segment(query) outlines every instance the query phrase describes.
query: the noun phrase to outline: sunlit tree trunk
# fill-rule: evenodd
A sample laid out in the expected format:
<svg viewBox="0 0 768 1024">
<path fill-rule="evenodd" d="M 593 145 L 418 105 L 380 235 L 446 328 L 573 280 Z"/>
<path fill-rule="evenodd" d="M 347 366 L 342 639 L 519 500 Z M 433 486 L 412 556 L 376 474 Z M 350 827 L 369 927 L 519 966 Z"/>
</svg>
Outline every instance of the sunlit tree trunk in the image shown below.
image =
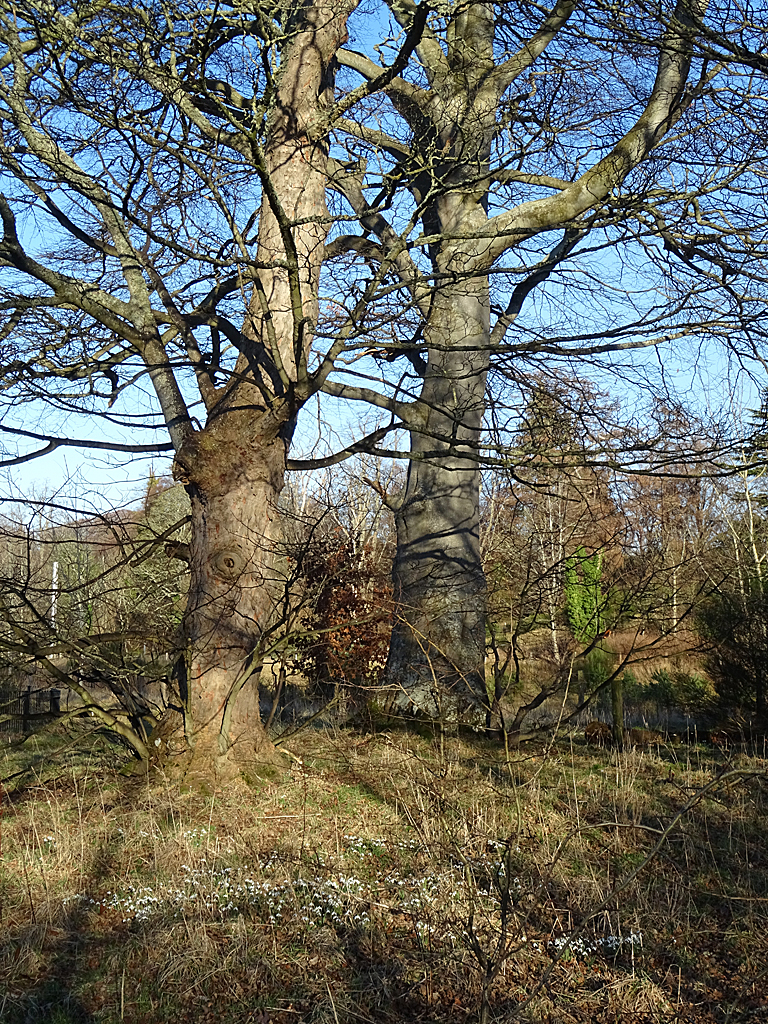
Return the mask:
<svg viewBox="0 0 768 1024">
<path fill-rule="evenodd" d="M 186 741 L 200 763 L 214 763 L 233 749 L 238 761 L 264 756 L 271 746 L 261 725 L 258 700 L 258 678 L 261 657 L 260 642 L 264 629 L 273 623 L 279 584 L 274 567 L 274 556 L 279 540 L 276 511 L 285 471 L 286 440 L 281 437 L 255 439 L 246 414 L 229 416 L 197 435 L 193 460 L 187 447 L 181 457 L 192 462 L 189 475 L 183 476 L 191 501 L 190 590 L 184 621 L 184 670 L 181 676 Z"/>
<path fill-rule="evenodd" d="M 481 563 L 479 531 L 480 472 L 477 460 L 488 360 L 488 283 L 469 280 L 437 294 L 426 336 L 429 347 L 429 362 L 420 398 L 418 427 L 413 433 L 406 487 L 396 510 L 397 548 L 393 574 L 396 614 L 387 669 L 388 679 L 399 689 L 398 703 L 438 717 L 456 712 L 457 708 L 485 701 L 485 579 Z"/>
<path fill-rule="evenodd" d="M 256 272 L 244 333 L 253 343 L 253 350 L 241 353 L 231 380 L 211 402 L 205 427 L 188 435 L 176 454 L 175 475 L 185 483 L 192 505 L 189 600 L 183 622 L 184 664 L 180 679 L 186 745 L 203 771 L 230 760 L 239 763 L 271 756 L 272 748 L 259 715 L 258 683 L 265 629 L 273 625 L 281 584 L 275 565 L 280 539 L 276 506 L 284 483 L 288 450 L 299 410 L 308 393 L 308 358 L 318 314 L 318 286 L 330 218 L 325 200 L 327 139 L 309 137 L 332 87 L 332 57 L 346 37 L 345 20 L 353 4 L 320 4 L 303 11 L 305 25 L 286 46 L 276 78 L 279 87 L 263 159 L 263 198 L 260 212 L 257 256 L 262 268 Z"/>
<path fill-rule="evenodd" d="M 411 456 L 406 487 L 396 514 L 398 548 L 393 573 L 396 613 L 391 650 L 386 673 L 389 683 L 400 688 L 401 704 L 441 716 L 469 705 L 487 704 L 485 680 L 485 583 L 479 540 L 480 473 L 478 461 L 491 342 L 489 283 L 485 267 L 478 269 L 483 242 L 474 239 L 487 226 L 486 185 L 476 181 L 488 164 L 495 125 L 496 89 L 487 76 L 493 65 L 493 14 L 489 5 L 475 4 L 458 15 L 451 30 L 447 62 L 434 79 L 433 108 L 418 125 L 426 163 L 446 191 L 430 204 L 423 223 L 429 232 L 441 237 L 430 252 L 436 281 L 423 333 L 428 356 L 419 398 L 411 417 Z"/>
</svg>

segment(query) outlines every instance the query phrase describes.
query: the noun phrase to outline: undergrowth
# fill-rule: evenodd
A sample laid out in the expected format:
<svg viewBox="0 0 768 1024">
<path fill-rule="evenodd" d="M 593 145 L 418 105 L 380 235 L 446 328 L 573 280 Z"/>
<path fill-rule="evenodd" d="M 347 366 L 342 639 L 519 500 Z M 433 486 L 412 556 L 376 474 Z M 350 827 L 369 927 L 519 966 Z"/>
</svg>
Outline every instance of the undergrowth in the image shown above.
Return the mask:
<svg viewBox="0 0 768 1024">
<path fill-rule="evenodd" d="M 0 829 L 0 1020 L 13 1024 L 89 1022 L 195 1022 L 489 1021 L 753 1021 L 768 1016 L 768 857 L 765 851 L 767 763 L 749 755 L 682 746 L 619 754 L 587 747 L 578 736 L 505 755 L 486 740 L 431 739 L 395 730 L 377 735 L 307 733 L 292 740 L 293 768 L 281 778 L 270 774 L 209 797 L 177 791 L 161 778 L 139 781 L 120 775 L 118 751 L 100 739 L 5 785 Z M 23 755 L 8 751 L 0 769 L 5 779 L 21 767 Z"/>
</svg>

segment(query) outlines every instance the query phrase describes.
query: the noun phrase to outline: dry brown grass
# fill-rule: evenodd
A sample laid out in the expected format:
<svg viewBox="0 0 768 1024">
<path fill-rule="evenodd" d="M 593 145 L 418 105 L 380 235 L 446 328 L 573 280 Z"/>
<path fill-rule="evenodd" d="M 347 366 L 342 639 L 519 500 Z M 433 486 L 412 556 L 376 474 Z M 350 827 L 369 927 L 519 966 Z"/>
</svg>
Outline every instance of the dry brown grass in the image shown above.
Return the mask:
<svg viewBox="0 0 768 1024">
<path fill-rule="evenodd" d="M 293 766 L 282 775 L 273 770 L 212 796 L 179 791 L 162 779 L 135 781 L 115 773 L 115 751 L 104 748 L 28 780 L 4 798 L 0 855 L 0 1020 L 15 1024 L 136 1021 L 298 1022 L 373 1021 L 716 1021 L 753 1019 L 768 1008 L 759 976 L 768 966 L 764 936 L 768 919 L 765 763 L 740 752 L 727 764 L 723 752 L 677 747 L 619 753 L 588 748 L 578 738 L 518 751 L 507 764 L 500 750 L 483 740 L 447 739 L 442 743 L 411 730 L 375 734 L 306 732 L 292 740 Z M 690 804 L 647 864 L 662 832 L 686 804 Z"/>
</svg>

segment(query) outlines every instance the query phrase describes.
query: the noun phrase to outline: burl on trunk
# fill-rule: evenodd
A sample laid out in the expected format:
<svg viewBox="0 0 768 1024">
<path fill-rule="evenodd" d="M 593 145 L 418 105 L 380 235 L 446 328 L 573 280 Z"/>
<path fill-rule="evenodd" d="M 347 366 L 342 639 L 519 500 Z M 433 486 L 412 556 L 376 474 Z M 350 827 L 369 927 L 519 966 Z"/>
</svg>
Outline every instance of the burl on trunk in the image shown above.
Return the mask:
<svg viewBox="0 0 768 1024">
<path fill-rule="evenodd" d="M 186 741 L 197 762 L 213 764 L 233 753 L 236 762 L 271 759 L 272 746 L 263 728 L 259 712 L 258 677 L 261 666 L 259 640 L 272 617 L 280 584 L 276 576 L 274 554 L 278 540 L 277 501 L 284 482 L 287 441 L 282 437 L 258 437 L 249 426 L 247 414 L 229 414 L 194 436 L 177 457 L 177 467 L 187 467 L 184 478 L 191 501 L 190 590 L 184 622 L 184 665 L 180 675 Z"/>
</svg>

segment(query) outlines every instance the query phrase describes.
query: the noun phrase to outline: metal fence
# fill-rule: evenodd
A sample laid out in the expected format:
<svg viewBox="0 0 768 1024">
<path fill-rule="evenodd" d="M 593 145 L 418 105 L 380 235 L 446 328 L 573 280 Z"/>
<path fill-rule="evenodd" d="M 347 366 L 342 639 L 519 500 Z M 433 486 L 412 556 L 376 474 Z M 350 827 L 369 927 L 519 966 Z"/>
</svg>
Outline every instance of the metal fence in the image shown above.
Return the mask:
<svg viewBox="0 0 768 1024">
<path fill-rule="evenodd" d="M 27 734 L 33 731 L 35 725 L 57 716 L 61 713 L 61 691 L 57 689 L 47 689 L 27 687 L 13 691 L 5 688 L 0 690 L 0 733 L 18 733 Z"/>
</svg>

